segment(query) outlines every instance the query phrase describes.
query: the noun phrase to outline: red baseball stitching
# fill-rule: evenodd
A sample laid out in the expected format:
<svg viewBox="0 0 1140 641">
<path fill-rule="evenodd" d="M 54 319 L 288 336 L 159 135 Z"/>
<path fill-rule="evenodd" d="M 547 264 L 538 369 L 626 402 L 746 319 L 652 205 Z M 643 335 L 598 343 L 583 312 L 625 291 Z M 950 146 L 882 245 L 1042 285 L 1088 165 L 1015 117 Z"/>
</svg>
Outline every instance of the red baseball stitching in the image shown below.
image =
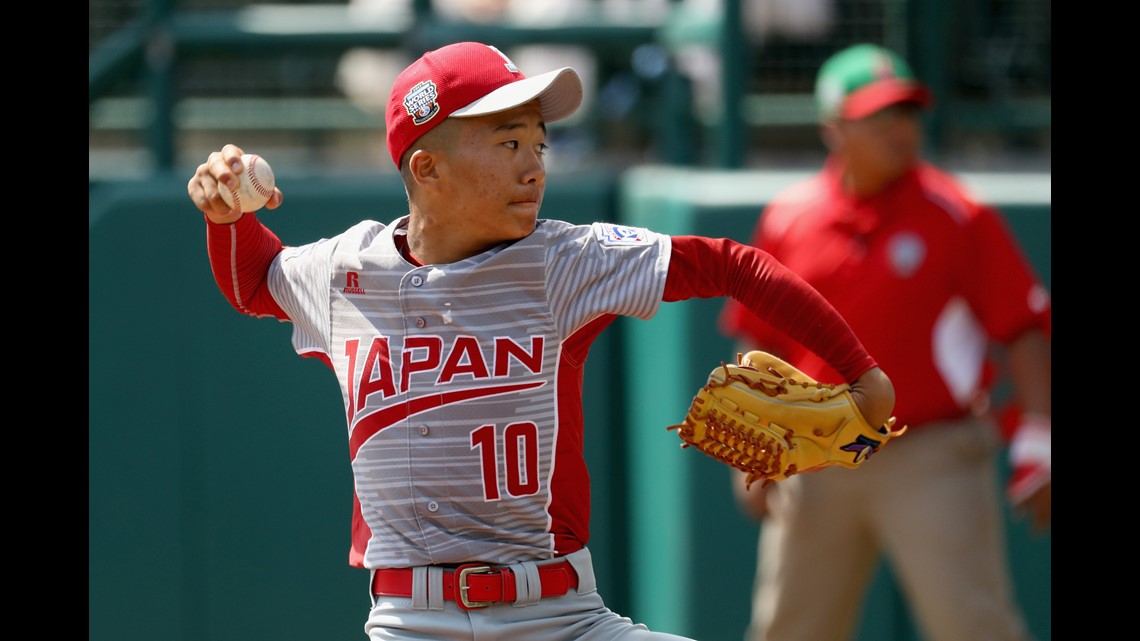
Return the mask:
<svg viewBox="0 0 1140 641">
<path fill-rule="evenodd" d="M 231 195 L 231 199 L 233 203 L 234 208 L 244 211 L 242 208 L 241 199 L 239 189 L 234 189 L 230 188 L 229 191 Z"/>
<path fill-rule="evenodd" d="M 247 167 L 247 173 L 251 183 L 255 190 L 262 196 L 271 196 L 271 190 L 266 189 L 255 174 L 254 167 L 261 158 L 257 155 L 253 155 Z"/>
</svg>

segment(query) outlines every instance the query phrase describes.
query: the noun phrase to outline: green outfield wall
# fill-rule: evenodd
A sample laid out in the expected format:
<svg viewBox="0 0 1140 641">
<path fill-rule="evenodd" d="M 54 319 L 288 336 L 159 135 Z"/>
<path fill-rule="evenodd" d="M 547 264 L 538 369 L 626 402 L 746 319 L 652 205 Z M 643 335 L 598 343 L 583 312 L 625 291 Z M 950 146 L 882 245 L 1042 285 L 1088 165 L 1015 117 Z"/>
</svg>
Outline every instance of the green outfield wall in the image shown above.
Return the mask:
<svg viewBox="0 0 1140 641">
<path fill-rule="evenodd" d="M 185 197 L 185 176 L 161 176 L 150 180 L 91 183 L 89 193 L 89 639 L 93 641 L 346 641 L 361 639 L 369 605 L 366 572 L 347 566 L 353 489 L 338 385 L 323 365 L 293 353 L 288 323 L 245 317 L 230 308 L 213 283 L 205 251 L 204 222 Z M 592 348 L 585 378 L 586 453 L 593 483 L 592 540 L 601 593 L 613 609 L 652 626 L 707 641 L 738 641 L 746 618 L 758 527 L 740 517 L 732 504 L 724 469 L 680 447 L 666 425 L 678 422 L 711 360 L 732 350 L 728 340 L 709 330 L 720 305 L 712 300 L 665 305 L 656 319 L 615 323 Z M 548 188 L 543 216 L 582 222 L 607 219 L 673 233 L 697 233 L 746 239 L 761 204 L 792 175 L 643 169 L 620 174 L 590 173 L 558 176 Z M 287 245 L 333 235 L 360 219 L 391 220 L 406 211 L 403 190 L 395 177 L 321 179 L 280 176 L 286 206 L 263 216 Z M 1009 535 L 1019 596 L 1039 641 L 1050 641 L 1050 539 L 1015 523 Z M 1024 188 L 1006 209 L 1038 268 L 1049 279 L 1050 205 Z M 865 617 L 858 641 L 903 641 L 916 638 L 889 576 L 879 575 L 872 595 L 888 604 Z"/>
</svg>

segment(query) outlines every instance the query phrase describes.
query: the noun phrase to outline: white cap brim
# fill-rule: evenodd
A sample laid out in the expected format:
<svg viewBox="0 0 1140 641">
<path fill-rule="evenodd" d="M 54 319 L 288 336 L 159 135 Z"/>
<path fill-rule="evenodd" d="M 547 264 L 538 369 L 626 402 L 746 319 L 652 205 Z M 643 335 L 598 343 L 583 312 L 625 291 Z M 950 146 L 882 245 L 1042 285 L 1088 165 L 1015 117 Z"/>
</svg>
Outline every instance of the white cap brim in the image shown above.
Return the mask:
<svg viewBox="0 0 1140 641">
<path fill-rule="evenodd" d="M 576 71 L 569 67 L 564 67 L 500 87 L 483 97 L 453 112 L 450 117 L 472 117 L 496 113 L 514 108 L 529 102 L 537 98 L 540 102 L 544 121 L 550 123 L 569 117 L 579 108 L 583 99 L 583 89 L 581 80 Z"/>
</svg>

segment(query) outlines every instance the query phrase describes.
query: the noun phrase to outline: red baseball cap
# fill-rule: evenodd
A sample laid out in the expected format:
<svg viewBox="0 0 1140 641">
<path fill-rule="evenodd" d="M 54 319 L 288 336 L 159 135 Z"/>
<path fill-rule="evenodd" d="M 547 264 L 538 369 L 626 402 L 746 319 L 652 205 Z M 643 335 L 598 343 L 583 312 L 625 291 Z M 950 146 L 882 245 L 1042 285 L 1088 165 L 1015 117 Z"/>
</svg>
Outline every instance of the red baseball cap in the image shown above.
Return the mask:
<svg viewBox="0 0 1140 641">
<path fill-rule="evenodd" d="M 528 78 L 498 48 L 477 42 L 460 42 L 427 52 L 398 74 L 391 91 L 386 110 L 387 146 L 395 164 L 399 169 L 401 156 L 416 140 L 449 117 L 456 118 L 481 116 L 511 109 L 538 98 L 543 118 L 548 124 L 569 117 L 577 110 L 583 100 L 583 90 L 580 78 L 572 68 L 566 67 Z"/>
</svg>

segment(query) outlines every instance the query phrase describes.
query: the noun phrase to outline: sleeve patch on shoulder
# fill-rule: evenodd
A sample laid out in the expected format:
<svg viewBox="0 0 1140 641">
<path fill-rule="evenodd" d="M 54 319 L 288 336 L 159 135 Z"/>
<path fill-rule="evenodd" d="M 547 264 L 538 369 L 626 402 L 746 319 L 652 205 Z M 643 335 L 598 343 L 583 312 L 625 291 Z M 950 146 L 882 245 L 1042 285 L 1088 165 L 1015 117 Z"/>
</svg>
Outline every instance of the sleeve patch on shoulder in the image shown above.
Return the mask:
<svg viewBox="0 0 1140 641">
<path fill-rule="evenodd" d="M 608 246 L 631 245 L 645 245 L 651 243 L 650 235 L 645 228 L 632 227 L 608 223 L 599 223 L 596 227 L 598 238 L 601 243 Z"/>
</svg>

